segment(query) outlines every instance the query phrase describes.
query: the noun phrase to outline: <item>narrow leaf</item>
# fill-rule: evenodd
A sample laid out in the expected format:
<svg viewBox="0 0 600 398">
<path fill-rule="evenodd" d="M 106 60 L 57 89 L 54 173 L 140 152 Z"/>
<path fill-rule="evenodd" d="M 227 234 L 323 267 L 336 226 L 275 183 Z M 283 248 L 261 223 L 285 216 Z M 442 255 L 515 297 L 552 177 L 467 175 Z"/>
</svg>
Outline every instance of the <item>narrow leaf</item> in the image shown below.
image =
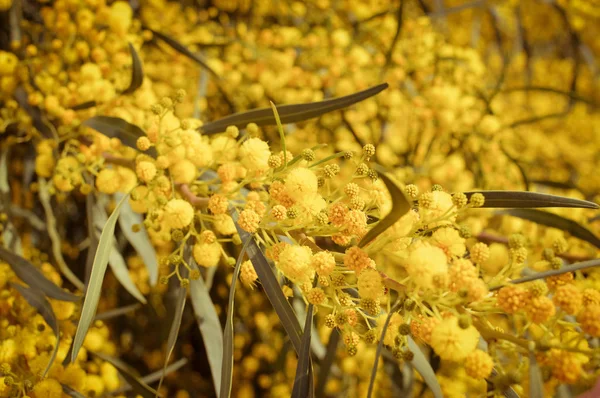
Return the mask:
<svg viewBox="0 0 600 398">
<path fill-rule="evenodd" d="M 54 134 L 42 112 L 38 107 L 30 105 L 28 99 L 28 94 L 22 86 L 20 86 L 15 89 L 14 94 L 15 99 L 19 105 L 31 118 L 33 126 L 46 138 L 53 138 Z"/>
<path fill-rule="evenodd" d="M 308 307 L 304 328 L 301 348 L 299 352 L 295 378 L 292 393 L 292 397 L 295 398 L 314 397 L 313 378 L 311 369 L 312 367 L 310 352 L 311 352 L 311 343 L 313 311 L 314 307 L 311 303 Z"/>
<path fill-rule="evenodd" d="M 94 355 L 102 360 L 107 362 L 114 366 L 118 370 L 121 375 L 132 388 L 135 393 L 140 395 L 144 398 L 153 398 L 158 396 L 158 392 L 150 387 L 145 382 L 141 380 L 136 370 L 119 359 L 97 352 L 90 352 Z"/>
<path fill-rule="evenodd" d="M 130 305 L 110 310 L 100 313 L 95 316 L 94 321 L 98 321 L 99 320 L 104 321 L 120 316 L 127 314 L 141 308 L 141 303 L 136 303 Z"/>
<path fill-rule="evenodd" d="M 217 74 L 207 63 L 203 58 L 195 54 L 182 44 L 177 41 L 169 36 L 166 35 L 148 28 L 145 28 L 152 32 L 154 36 L 161 40 L 176 51 L 189 58 L 205 69 L 214 77 L 218 79 L 220 78 Z"/>
<path fill-rule="evenodd" d="M 93 107 L 97 106 L 97 105 L 96 101 L 92 100 L 91 101 L 87 101 L 76 105 L 71 108 L 71 109 L 76 111 L 88 109 Z"/>
<path fill-rule="evenodd" d="M 132 73 L 131 82 L 129 86 L 122 94 L 130 94 L 136 91 L 142 84 L 144 79 L 144 75 L 142 63 L 140 58 L 137 52 L 132 44 L 128 42 L 130 51 L 132 58 Z"/>
<path fill-rule="evenodd" d="M 17 290 L 26 300 L 31 306 L 35 308 L 54 332 L 56 339 L 56 343 L 54 347 L 48 364 L 43 373 L 42 378 L 46 376 L 56 357 L 60 341 L 59 325 L 51 305 L 46 298 L 42 295 L 40 291 L 17 284 L 11 283 L 11 286 Z"/>
<path fill-rule="evenodd" d="M 368 387 L 367 398 L 372 398 L 373 390 L 377 373 L 379 360 L 383 349 L 385 336 L 390 322 L 392 317 L 398 306 L 396 303 L 388 315 L 384 323 L 377 347 L 375 357 L 374 363 L 372 367 L 369 385 Z"/>
<path fill-rule="evenodd" d="M 284 295 L 277 279 L 268 261 L 253 237 L 247 232 L 240 228 L 237 222 L 238 218 L 238 213 L 233 209 L 230 214 L 233 219 L 240 237 L 244 241 L 249 240 L 250 242 L 247 248 L 248 255 L 254 267 L 265 292 L 269 300 L 273 306 L 297 354 L 299 354 L 301 349 L 301 328 L 296 316 L 290 304 Z"/>
<path fill-rule="evenodd" d="M 40 290 L 47 296 L 51 298 L 63 301 L 70 301 L 74 302 L 79 301 L 81 297 L 68 292 L 56 285 L 45 277 L 35 266 L 25 259 L 0 246 L 0 259 L 10 265 L 13 271 L 17 276 L 20 279 L 33 289 Z"/>
<path fill-rule="evenodd" d="M 167 341 L 165 361 L 163 368 L 163 372 L 157 390 L 159 390 L 166 375 L 166 370 L 168 363 L 176 344 L 180 329 L 186 301 L 187 293 L 187 288 L 179 286 L 178 285 L 176 293 L 174 313 Z M 180 269 L 181 278 L 188 278 L 188 269 L 183 265 Z M 191 248 L 187 247 L 186 250 L 191 251 Z"/>
<path fill-rule="evenodd" d="M 329 340 L 327 344 L 326 355 L 321 363 L 317 381 L 317 385 L 315 391 L 315 397 L 322 397 L 324 396 L 326 384 L 334 362 L 335 362 L 337 350 L 339 344 L 340 338 L 340 334 L 338 329 L 333 329 L 330 335 Z"/>
<path fill-rule="evenodd" d="M 379 176 L 385 184 L 392 198 L 392 208 L 389 214 L 382 219 L 372 228 L 366 234 L 359 243 L 358 247 L 363 247 L 385 231 L 395 223 L 412 208 L 404 193 L 391 178 L 388 177 L 385 172 L 380 172 Z"/>
<path fill-rule="evenodd" d="M 142 259 L 149 273 L 150 284 L 154 286 L 158 281 L 158 266 L 157 255 L 153 245 L 151 244 L 149 236 L 146 229 L 142 228 L 137 232 L 133 232 L 133 225 L 143 225 L 143 219 L 141 215 L 133 211 L 128 201 L 126 201 L 123 206 L 119 218 L 119 223 L 121 230 L 127 239 Z M 118 201 L 122 195 L 117 192 L 115 196 Z"/>
<path fill-rule="evenodd" d="M 220 398 L 230 397 L 231 393 L 234 358 L 234 331 L 233 324 L 235 293 L 236 286 L 239 276 L 244 255 L 252 239 L 251 237 L 246 237 L 245 243 L 240 252 L 234 270 L 229 295 L 226 323 L 224 328 L 222 364 L 220 390 Z"/>
<path fill-rule="evenodd" d="M 356 93 L 347 96 L 311 103 L 282 105 L 277 108 L 282 123 L 285 124 L 303 121 L 317 117 L 330 112 L 344 108 L 364 100 L 377 94 L 387 88 L 388 84 L 384 83 Z M 225 131 L 228 126 L 233 125 L 242 128 L 252 122 L 260 126 L 271 125 L 277 124 L 272 108 L 261 108 L 231 115 L 215 121 L 204 124 L 200 130 L 206 134 L 213 134 Z"/>
<path fill-rule="evenodd" d="M 221 385 L 221 372 L 223 364 L 223 332 L 219 318 L 203 278 L 201 277 L 196 280 L 190 280 L 190 288 L 191 300 L 194 312 L 207 354 L 208 360 L 217 397 L 219 397 Z M 191 255 L 188 262 L 194 269 L 198 269 Z"/>
<path fill-rule="evenodd" d="M 425 356 L 419 347 L 409 335 L 408 338 L 408 349 L 413 352 L 414 356 L 411 364 L 414 368 L 421 376 L 433 394 L 435 398 L 443 398 L 442 389 L 430 364 Z"/>
<path fill-rule="evenodd" d="M 85 396 L 72 388 L 69 386 L 65 384 L 61 383 L 61 388 L 62 386 L 63 393 L 73 398 L 85 398 Z"/>
<path fill-rule="evenodd" d="M 287 165 L 288 160 L 287 157 L 285 134 L 277 108 L 273 102 L 270 102 L 270 103 L 272 110 L 278 129 L 282 151 L 284 156 L 283 163 L 283 168 L 285 169 Z"/>
<path fill-rule="evenodd" d="M 123 144 L 137 150 L 136 142 L 138 138 L 146 136 L 145 132 L 139 127 L 120 118 L 107 116 L 95 116 L 83 122 L 82 125 L 89 127 L 109 137 L 120 139 Z M 156 148 L 152 147 L 144 152 L 151 156 L 156 157 Z"/>
<path fill-rule="evenodd" d="M 70 361 L 74 363 L 88 330 L 96 314 L 98 304 L 100 297 L 104 276 L 107 268 L 114 235 L 115 228 L 121 207 L 128 197 L 126 194 L 120 201 L 108 219 L 101 234 L 95 256 L 91 274 L 84 301 L 79 322 L 73 342 L 73 348 Z"/>
<path fill-rule="evenodd" d="M 162 368 L 139 379 L 144 383 L 147 384 L 153 383 L 157 381 L 162 377 L 163 372 Z M 168 374 L 175 372 L 188 363 L 188 361 L 186 358 L 182 358 L 167 367 L 166 372 Z M 117 395 L 128 391 L 132 389 L 131 385 L 127 384 L 110 393 L 112 395 Z"/>
<path fill-rule="evenodd" d="M 531 397 L 542 398 L 544 397 L 544 386 L 540 369 L 535 357 L 535 353 L 531 350 L 529 353 L 529 394 Z"/>
<path fill-rule="evenodd" d="M 553 195 L 534 192 L 520 191 L 473 191 L 465 193 L 469 199 L 474 193 L 481 193 L 485 198 L 484 208 L 533 208 L 556 207 L 585 208 L 596 209 L 600 207 L 595 203 L 583 200 Z"/>
<path fill-rule="evenodd" d="M 563 217 L 556 214 L 534 209 L 512 209 L 500 211 L 499 214 L 509 215 L 515 217 L 531 221 L 535 223 L 562 230 L 567 232 L 573 236 L 585 241 L 593 245 L 598 248 L 600 248 L 600 239 L 592 232 L 575 221 Z"/>
</svg>

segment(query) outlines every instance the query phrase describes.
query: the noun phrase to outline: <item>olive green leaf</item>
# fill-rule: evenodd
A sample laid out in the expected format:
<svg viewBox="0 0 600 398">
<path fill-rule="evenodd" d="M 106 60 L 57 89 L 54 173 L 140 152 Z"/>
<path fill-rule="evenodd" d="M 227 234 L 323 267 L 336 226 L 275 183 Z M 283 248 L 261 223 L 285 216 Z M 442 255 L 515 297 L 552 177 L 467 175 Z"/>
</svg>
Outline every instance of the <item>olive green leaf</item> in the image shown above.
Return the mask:
<svg viewBox="0 0 600 398">
<path fill-rule="evenodd" d="M 499 211 L 498 214 L 508 215 L 534 222 L 535 223 L 562 230 L 570 234 L 575 237 L 585 241 L 593 245 L 598 248 L 600 248 L 600 239 L 592 232 L 575 221 L 563 217 L 556 214 L 534 209 L 512 209 Z"/>
<path fill-rule="evenodd" d="M 542 398 L 544 397 L 544 385 L 542 377 L 540 368 L 536 360 L 534 351 L 530 349 L 529 356 L 529 385 L 530 383 L 529 393 L 531 397 Z"/>
<path fill-rule="evenodd" d="M 387 187 L 392 199 L 392 208 L 389 214 L 382 219 L 372 228 L 368 232 L 361 240 L 358 245 L 359 247 L 363 247 L 376 238 L 395 223 L 411 209 L 411 205 L 401 188 L 384 172 L 380 171 L 379 176 Z"/>
<path fill-rule="evenodd" d="M 443 398 L 442 390 L 434 371 L 427 359 L 419 347 L 409 335 L 408 337 L 408 348 L 414 355 L 411 364 L 414 368 L 421 376 L 433 394 L 435 398 Z"/>
<path fill-rule="evenodd" d="M 292 392 L 292 397 L 295 398 L 314 397 L 314 384 L 312 368 L 311 353 L 311 347 L 312 325 L 314 305 L 309 304 L 304 327 L 301 348 L 298 354 L 298 359 L 295 377 Z M 314 282 L 313 286 L 317 284 Z"/>
<path fill-rule="evenodd" d="M 63 393 L 73 398 L 85 398 L 85 396 L 79 392 L 75 390 L 69 386 L 65 384 L 61 383 L 61 388 L 62 386 Z"/>
<path fill-rule="evenodd" d="M 86 292 L 79 322 L 73 341 L 73 347 L 71 355 L 71 362 L 74 362 L 82 345 L 87 332 L 95 317 L 105 275 L 113 242 L 115 228 L 121 207 L 127 199 L 129 195 L 125 195 L 117 205 L 105 224 L 100 237 L 97 250 L 95 255 L 90 278 Z"/>
<path fill-rule="evenodd" d="M 127 314 L 141 308 L 142 305 L 139 302 L 134 304 L 128 305 L 99 313 L 94 317 L 94 321 L 104 321 L 109 320 L 113 318 Z"/>
<path fill-rule="evenodd" d="M 220 393 L 221 377 L 221 373 L 223 362 L 223 332 L 218 314 L 217 314 L 208 289 L 203 278 L 201 276 L 196 280 L 190 280 L 190 289 L 191 301 L 198 326 L 203 340 L 207 355 L 215 390 L 218 398 Z M 189 264 L 193 269 L 198 269 L 192 256 L 190 257 Z"/>
<path fill-rule="evenodd" d="M 371 373 L 369 385 L 367 394 L 367 398 L 372 398 L 373 390 L 377 373 L 379 360 L 383 351 L 384 341 L 389 324 L 393 315 L 400 305 L 396 302 L 388 314 L 382 328 L 382 330 L 377 347 L 375 357 L 374 363 L 371 369 Z"/>
<path fill-rule="evenodd" d="M 340 334 L 338 329 L 333 329 L 329 337 L 329 340 L 327 344 L 325 356 L 321 362 L 318 376 L 317 383 L 315 390 L 315 396 L 320 397 L 324 396 L 326 384 L 334 362 L 336 358 L 337 349 L 339 344 L 340 338 Z"/>
<path fill-rule="evenodd" d="M 31 306 L 35 308 L 54 332 L 56 339 L 56 343 L 51 354 L 49 362 L 44 371 L 42 377 L 46 376 L 56 357 L 60 341 L 60 335 L 58 322 L 52 307 L 46 298 L 41 293 L 41 291 L 23 286 L 19 284 L 11 283 L 11 286 L 17 290 L 26 300 Z"/>
<path fill-rule="evenodd" d="M 582 208 L 596 209 L 600 207 L 595 203 L 583 200 L 541 193 L 524 191 L 473 191 L 464 193 L 469 198 L 475 193 L 481 193 L 485 198 L 484 208 L 536 208 L 559 207 Z"/>
<path fill-rule="evenodd" d="M 28 94 L 22 86 L 20 86 L 15 89 L 14 93 L 14 97 L 17 102 L 22 109 L 30 116 L 34 127 L 46 138 L 52 138 L 56 136 L 50 126 L 50 124 L 45 118 L 42 112 L 38 107 L 31 105 L 28 100 Z"/>
<path fill-rule="evenodd" d="M 158 392 L 146 384 L 140 377 L 137 371 L 130 366 L 119 359 L 99 352 L 89 351 L 95 356 L 102 360 L 107 362 L 114 366 L 125 380 L 132 388 L 135 393 L 140 395 L 144 398 L 153 398 L 158 395 Z"/>
<path fill-rule="evenodd" d="M 139 380 L 146 384 L 155 383 L 153 382 L 159 381 L 163 374 L 163 370 L 161 369 L 140 378 Z M 188 363 L 188 361 L 186 358 L 182 358 L 177 361 L 173 363 L 166 368 L 166 373 L 169 374 L 175 372 Z M 127 384 L 123 385 L 116 390 L 111 392 L 111 395 L 116 395 L 121 394 L 128 391 L 132 389 L 131 385 Z"/>
<path fill-rule="evenodd" d="M 130 52 L 132 57 L 132 75 L 130 84 L 128 88 L 124 90 L 122 94 L 130 94 L 136 91 L 143 84 L 144 76 L 143 68 L 141 60 L 137 52 L 132 44 L 128 42 Z"/>
<path fill-rule="evenodd" d="M 88 101 L 72 106 L 71 109 L 76 111 L 81 110 L 83 110 L 91 108 L 97 106 L 97 102 L 93 100 L 89 101 Z"/>
<path fill-rule="evenodd" d="M 129 147 L 137 150 L 137 146 L 136 143 L 138 138 L 146 136 L 145 132 L 139 127 L 120 118 L 107 116 L 95 116 L 83 122 L 82 125 L 89 127 L 111 138 L 119 138 L 123 144 Z M 155 148 L 152 147 L 144 152 L 151 156 L 156 157 L 157 153 Z"/>
<path fill-rule="evenodd" d="M 299 122 L 314 118 L 330 112 L 344 108 L 364 100 L 377 94 L 387 88 L 388 84 L 384 83 L 356 93 L 342 97 L 317 102 L 300 104 L 293 104 L 278 106 L 277 110 L 280 117 L 281 123 L 285 124 Z M 261 126 L 277 124 L 272 108 L 261 108 L 231 115 L 215 121 L 204 124 L 200 129 L 204 134 L 213 134 L 225 131 L 228 126 L 232 125 L 242 128 L 251 122 Z"/>
<path fill-rule="evenodd" d="M 220 390 L 219 398 L 230 397 L 231 393 L 234 358 L 234 332 L 233 323 L 235 294 L 235 290 L 245 252 L 252 239 L 247 237 L 236 262 L 229 293 L 226 323 L 224 329 L 222 364 Z"/>
<path fill-rule="evenodd" d="M 274 115 L 280 137 L 280 142 L 282 150 L 284 156 L 282 168 L 285 169 L 287 165 L 288 160 L 287 157 L 285 134 L 278 111 L 274 103 L 270 102 L 273 114 Z"/>
<path fill-rule="evenodd" d="M 16 275 L 20 279 L 33 289 L 39 290 L 49 297 L 57 300 L 74 302 L 79 301 L 81 297 L 68 292 L 56 285 L 45 277 L 35 266 L 25 259 L 0 246 L 0 259 L 8 264 Z"/>
</svg>

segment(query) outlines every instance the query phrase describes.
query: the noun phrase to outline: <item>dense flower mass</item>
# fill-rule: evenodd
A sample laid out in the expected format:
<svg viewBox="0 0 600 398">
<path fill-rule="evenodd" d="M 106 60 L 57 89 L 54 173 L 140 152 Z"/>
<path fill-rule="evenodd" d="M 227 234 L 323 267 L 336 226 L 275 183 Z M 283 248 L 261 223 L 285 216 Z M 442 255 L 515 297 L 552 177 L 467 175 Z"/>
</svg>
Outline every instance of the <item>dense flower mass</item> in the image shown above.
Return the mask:
<svg viewBox="0 0 600 398">
<path fill-rule="evenodd" d="M 257 1 L 239 0 L 142 2 L 59 0 L 51 2 L 0 0 L 0 397 L 122 396 L 155 394 L 171 397 L 210 396 L 231 390 L 230 396 L 291 397 L 304 363 L 312 363 L 319 396 L 395 396 L 401 392 L 436 397 L 490 396 L 581 393 L 592 388 L 600 374 L 600 275 L 598 268 L 600 183 L 598 64 L 600 9 L 591 2 L 521 0 L 469 1 Z M 313 362 L 298 360 L 298 355 L 311 355 Z"/>
</svg>

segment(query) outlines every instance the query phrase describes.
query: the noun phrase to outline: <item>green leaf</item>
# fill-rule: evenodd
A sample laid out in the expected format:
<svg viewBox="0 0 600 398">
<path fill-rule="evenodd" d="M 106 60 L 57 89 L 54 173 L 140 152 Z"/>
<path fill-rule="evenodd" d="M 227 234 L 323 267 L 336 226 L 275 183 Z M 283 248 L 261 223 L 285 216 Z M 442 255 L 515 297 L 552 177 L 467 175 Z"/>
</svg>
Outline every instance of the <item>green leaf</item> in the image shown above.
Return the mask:
<svg viewBox="0 0 600 398">
<path fill-rule="evenodd" d="M 317 385 L 315 391 L 315 396 L 320 397 L 324 396 L 326 384 L 333 364 L 336 358 L 337 348 L 339 344 L 340 338 L 340 334 L 338 330 L 334 328 L 331 333 L 327 344 L 326 353 L 324 358 L 321 362 L 317 381 Z"/>
<path fill-rule="evenodd" d="M 384 172 L 379 171 L 379 176 L 385 184 L 392 198 L 392 208 L 389 214 L 382 219 L 372 228 L 368 232 L 361 240 L 358 245 L 359 247 L 363 247 L 376 238 L 395 223 L 411 209 L 411 205 L 404 193 L 392 179 Z"/>
<path fill-rule="evenodd" d="M 85 398 L 85 396 L 72 388 L 69 386 L 62 383 L 61 384 L 61 388 L 62 386 L 63 393 L 73 398 Z"/>
<path fill-rule="evenodd" d="M 108 137 L 120 139 L 123 144 L 129 147 L 137 150 L 137 139 L 141 137 L 146 137 L 145 133 L 142 129 L 135 125 L 127 122 L 121 118 L 106 116 L 95 116 L 83 122 L 82 125 L 89 127 L 107 136 Z M 152 147 L 144 152 L 153 157 L 157 156 L 156 148 Z"/>
<path fill-rule="evenodd" d="M 183 315 L 185 308 L 187 293 L 187 288 L 178 286 L 176 291 L 174 312 L 168 337 L 167 342 L 165 361 L 163 367 L 163 371 L 157 390 L 159 390 L 166 375 L 166 370 L 168 363 L 176 344 L 180 329 Z M 182 278 L 187 278 L 189 272 L 186 266 L 182 266 L 179 271 Z M 189 246 L 185 249 L 191 252 L 191 248 Z"/>
<path fill-rule="evenodd" d="M 390 322 L 393 315 L 398 308 L 398 304 L 396 303 L 388 314 L 384 323 L 377 347 L 375 357 L 374 363 L 371 370 L 371 375 L 367 394 L 367 398 L 372 398 L 373 390 L 377 373 L 379 360 L 381 356 L 384 344 L 384 340 Z"/>
<path fill-rule="evenodd" d="M 47 296 L 57 300 L 74 302 L 79 301 L 81 297 L 68 292 L 56 285 L 45 277 L 33 264 L 21 257 L 2 247 L 0 247 L 0 259 L 8 264 L 16 275 L 20 279 L 33 289 L 42 291 Z"/>
<path fill-rule="evenodd" d="M 271 101 L 270 103 L 272 110 L 278 129 L 278 130 L 280 137 L 280 141 L 284 157 L 283 162 L 283 167 L 281 168 L 285 169 L 288 163 L 286 145 L 285 135 L 278 111 L 274 103 Z"/>
<path fill-rule="evenodd" d="M 534 209 L 513 209 L 500 211 L 499 210 L 498 214 L 508 215 L 534 222 L 535 223 L 562 230 L 567 232 L 573 236 L 585 241 L 593 245 L 598 248 L 600 248 L 600 239 L 592 232 L 575 221 L 565 218 L 556 214 Z"/>
<path fill-rule="evenodd" d="M 305 322 L 302 340 L 302 345 L 299 353 L 294 383 L 292 393 L 292 398 L 314 397 L 313 379 L 312 372 L 311 347 L 312 325 L 314 305 L 309 304 Z"/>
<path fill-rule="evenodd" d="M 410 363 L 414 368 L 421 375 L 427 386 L 428 386 L 435 398 L 443 398 L 442 390 L 434 371 L 427 359 L 423 354 L 419 347 L 409 335 L 408 338 L 408 349 L 413 352 L 414 356 L 412 361 Z"/>
<path fill-rule="evenodd" d="M 93 107 L 97 106 L 97 102 L 93 100 L 89 101 L 87 101 L 76 105 L 72 107 L 71 108 L 71 109 L 76 111 L 88 109 Z"/>
<path fill-rule="evenodd" d="M 90 278 L 87 288 L 79 322 L 73 341 L 73 348 L 70 361 L 74 363 L 88 330 L 96 314 L 97 308 L 101 293 L 104 276 L 107 268 L 113 240 L 115 228 L 121 207 L 128 197 L 126 194 L 120 201 L 108 219 L 103 229 L 99 240 L 98 247 L 95 255 Z"/>
<path fill-rule="evenodd" d="M 176 51 L 187 57 L 195 62 L 203 68 L 207 70 L 214 78 L 221 79 L 218 75 L 206 62 L 203 58 L 193 53 L 185 46 L 169 36 L 146 27 L 144 28 L 152 32 L 154 36 L 161 40 Z"/>
<path fill-rule="evenodd" d="M 346 96 L 318 102 L 299 104 L 282 105 L 277 108 L 280 117 L 283 124 L 293 123 L 308 120 L 349 106 L 373 96 L 387 88 L 388 84 L 384 83 L 356 93 Z M 215 121 L 204 124 L 200 129 L 204 134 L 213 134 L 225 131 L 228 126 L 233 125 L 239 128 L 244 128 L 249 123 L 253 122 L 260 126 L 271 125 L 277 124 L 272 108 L 261 108 L 231 115 Z"/>
<path fill-rule="evenodd" d="M 137 233 L 132 230 L 134 225 L 142 226 L 144 221 L 141 215 L 133 211 L 128 201 L 125 201 L 118 219 L 121 230 L 127 239 L 142 259 L 148 272 L 150 283 L 153 287 L 158 281 L 158 264 L 156 251 L 150 240 L 149 236 L 146 229 L 141 227 Z M 115 197 L 119 201 L 122 195 L 116 192 Z"/>
<path fill-rule="evenodd" d="M 130 94 L 136 91 L 142 84 L 144 79 L 144 75 L 142 63 L 140 58 L 137 52 L 132 44 L 128 42 L 130 52 L 132 57 L 132 74 L 131 81 L 129 87 L 121 94 Z"/>
<path fill-rule="evenodd" d="M 14 97 L 17 102 L 22 109 L 29 115 L 32 121 L 33 126 L 46 138 L 54 138 L 55 136 L 54 132 L 50 127 L 50 123 L 47 121 L 42 112 L 38 107 L 30 105 L 28 99 L 28 95 L 25 89 L 21 85 L 15 89 L 14 93 Z"/>
<path fill-rule="evenodd" d="M 11 283 L 11 286 L 17 290 L 26 300 L 31 306 L 35 308 L 54 332 L 56 339 L 56 343 L 54 347 L 48 364 L 43 372 L 42 379 L 46 376 L 56 357 L 60 341 L 59 325 L 51 305 L 46 298 L 42 295 L 40 291 L 17 284 Z"/>
<path fill-rule="evenodd" d="M 190 292 L 192 305 L 196 319 L 205 347 L 217 398 L 219 397 L 221 385 L 221 372 L 223 364 L 223 331 L 208 289 L 202 277 L 190 281 Z M 197 265 L 191 255 L 187 262 L 193 269 L 197 269 Z"/>
<path fill-rule="evenodd" d="M 524 191 L 473 191 L 464 193 L 469 198 L 475 193 L 481 193 L 485 198 L 484 208 L 536 208 L 557 207 L 580 208 L 598 209 L 600 206 L 593 202 L 554 195 Z"/>
<path fill-rule="evenodd" d="M 153 383 L 157 381 L 161 378 L 163 374 L 163 370 L 161 369 L 159 370 L 140 378 L 143 383 L 148 384 Z M 166 368 L 166 373 L 169 374 L 175 372 L 188 363 L 188 361 L 186 358 L 182 358 L 177 361 L 173 363 Z M 123 385 L 116 390 L 115 391 L 111 391 L 110 395 L 116 395 L 121 394 L 128 391 L 132 389 L 131 385 L 127 384 Z"/>
<path fill-rule="evenodd" d="M 153 398 L 158 396 L 158 392 L 150 387 L 145 382 L 141 380 L 137 371 L 119 359 L 97 352 L 89 351 L 95 356 L 102 360 L 107 362 L 114 366 L 118 370 L 121 375 L 132 388 L 135 393 L 140 395 L 144 398 Z"/>
<path fill-rule="evenodd" d="M 94 321 L 104 321 L 120 316 L 127 314 L 141 308 L 141 303 L 136 303 L 126 306 L 117 308 L 99 313 L 94 317 Z"/>
<path fill-rule="evenodd" d="M 229 293 L 226 322 L 224 330 L 222 364 L 220 390 L 219 398 L 229 398 L 231 394 L 234 357 L 234 331 L 233 324 L 235 293 L 236 286 L 239 276 L 244 255 L 252 238 L 247 236 L 245 242 L 236 261 Z"/>
<path fill-rule="evenodd" d="M 253 237 L 247 232 L 240 228 L 237 222 L 238 218 L 238 212 L 233 209 L 230 213 L 242 241 L 250 240 L 247 249 L 248 256 L 253 265 L 265 292 L 269 300 L 273 306 L 297 354 L 299 354 L 302 346 L 301 339 L 302 330 L 295 314 L 289 302 L 283 293 L 278 281 L 268 261 Z"/>
<path fill-rule="evenodd" d="M 532 349 L 529 353 L 529 393 L 531 397 L 542 398 L 544 397 L 544 386 L 542 377 L 541 372 L 536 360 L 534 351 Z"/>
</svg>

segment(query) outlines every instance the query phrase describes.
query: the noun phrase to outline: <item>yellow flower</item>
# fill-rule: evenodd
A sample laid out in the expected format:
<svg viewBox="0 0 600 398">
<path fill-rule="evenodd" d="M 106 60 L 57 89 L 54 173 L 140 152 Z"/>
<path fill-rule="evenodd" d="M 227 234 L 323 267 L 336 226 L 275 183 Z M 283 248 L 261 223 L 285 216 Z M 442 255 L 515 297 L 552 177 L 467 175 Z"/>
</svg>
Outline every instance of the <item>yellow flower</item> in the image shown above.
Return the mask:
<svg viewBox="0 0 600 398">
<path fill-rule="evenodd" d="M 358 289 L 359 293 L 362 298 L 368 298 L 376 300 L 383 295 L 384 291 L 384 287 L 382 281 L 382 277 L 376 269 L 372 268 L 364 268 L 358 276 Z"/>
<path fill-rule="evenodd" d="M 36 384 L 33 389 L 33 396 L 36 398 L 61 398 L 63 393 L 62 387 L 58 381 L 54 379 L 45 379 Z"/>
<path fill-rule="evenodd" d="M 150 182 L 156 175 L 157 171 L 156 167 L 152 162 L 148 161 L 140 161 L 136 166 L 136 173 L 138 178 L 144 182 Z"/>
<path fill-rule="evenodd" d="M 112 169 L 102 169 L 96 178 L 96 187 L 100 192 L 108 194 L 112 194 L 116 193 L 119 189 L 120 185 L 120 179 L 116 170 Z"/>
<path fill-rule="evenodd" d="M 116 33 L 122 35 L 128 31 L 132 21 L 133 12 L 131 8 L 127 2 L 123 1 L 118 1 L 112 4 L 108 21 L 110 28 Z"/>
<path fill-rule="evenodd" d="M 221 245 L 216 241 L 212 243 L 196 243 L 193 248 L 193 255 L 195 260 L 198 265 L 205 267 L 210 267 L 217 266 L 221 257 Z"/>
<path fill-rule="evenodd" d="M 250 171 L 261 170 L 268 169 L 268 160 L 271 155 L 271 152 L 267 143 L 258 138 L 250 138 L 243 143 L 240 148 L 239 153 L 240 160 L 243 166 L 247 168 Z"/>
<path fill-rule="evenodd" d="M 404 261 L 405 267 L 412 281 L 418 286 L 426 289 L 430 289 L 434 287 L 434 277 L 445 277 L 448 271 L 447 258 L 443 250 L 427 243 L 417 244 L 412 246 L 408 258 Z"/>
<path fill-rule="evenodd" d="M 441 321 L 433 330 L 430 341 L 430 345 L 439 356 L 444 360 L 457 361 L 462 361 L 476 348 L 479 338 L 479 333 L 476 328 L 472 325 L 464 329 L 461 328 L 458 323 L 458 318 L 454 317 L 450 317 Z"/>
<path fill-rule="evenodd" d="M 277 266 L 284 275 L 291 280 L 300 285 L 304 283 L 310 283 L 314 276 L 315 272 L 311 265 L 312 251 L 306 246 L 290 246 L 285 247 L 283 251 L 279 255 L 279 259 L 277 262 Z"/>
<path fill-rule="evenodd" d="M 195 165 L 191 161 L 184 159 L 178 161 L 169 167 L 170 173 L 173 178 L 174 182 L 180 184 L 188 184 L 194 181 L 196 174 L 197 170 Z"/>
<path fill-rule="evenodd" d="M 316 193 L 318 189 L 318 183 L 316 175 L 310 169 L 298 167 L 294 169 L 286 176 L 285 183 L 285 189 L 286 193 L 296 200 L 302 200 Z"/>
<path fill-rule="evenodd" d="M 449 259 L 456 257 L 462 257 L 466 250 L 465 239 L 461 237 L 458 231 L 450 226 L 445 228 L 441 228 L 435 231 L 432 236 L 432 240 L 435 245 L 442 249 Z"/>
<path fill-rule="evenodd" d="M 190 203 L 184 200 L 180 199 L 171 199 L 165 207 L 165 211 L 164 215 L 166 224 L 172 228 L 179 229 L 184 228 L 191 224 L 194 216 L 194 212 L 193 208 Z"/>
<path fill-rule="evenodd" d="M 18 62 L 18 58 L 13 54 L 9 52 L 0 51 L 0 76 L 12 75 L 17 67 Z M 3 6 L 0 4 L 0 8 Z M 5 1 L 7 0 L 2 0 Z"/>
<path fill-rule="evenodd" d="M 494 364 L 492 358 L 485 352 L 480 350 L 476 350 L 467 355 L 464 365 L 467 375 L 476 379 L 484 379 L 488 377 L 491 373 L 493 369 Z"/>
</svg>

